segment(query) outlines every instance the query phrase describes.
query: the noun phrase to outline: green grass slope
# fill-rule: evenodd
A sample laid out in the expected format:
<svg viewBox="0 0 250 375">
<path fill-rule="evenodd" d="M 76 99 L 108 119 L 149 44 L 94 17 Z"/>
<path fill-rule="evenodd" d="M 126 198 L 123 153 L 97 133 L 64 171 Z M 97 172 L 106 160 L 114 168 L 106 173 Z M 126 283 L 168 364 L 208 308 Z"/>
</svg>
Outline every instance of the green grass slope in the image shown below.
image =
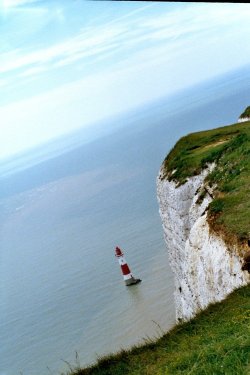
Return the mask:
<svg viewBox="0 0 250 375">
<path fill-rule="evenodd" d="M 188 375 L 246 375 L 250 373 L 250 284 L 232 293 L 227 299 L 220 303 L 211 306 L 189 322 L 177 326 L 154 343 L 150 343 L 140 347 L 134 348 L 128 351 L 123 351 L 116 355 L 112 355 L 99 360 L 97 364 L 89 368 L 81 369 L 75 369 L 67 374 L 74 375 L 171 375 L 176 375 L 181 374 Z"/>
<path fill-rule="evenodd" d="M 206 180 L 207 184 L 214 187 L 214 201 L 210 204 L 208 216 L 211 228 L 221 233 L 228 244 L 235 242 L 241 245 L 243 250 L 248 248 L 247 242 L 250 238 L 250 132 L 250 122 L 246 122 L 207 131 L 190 134 L 180 139 L 165 159 L 164 164 L 164 168 L 163 179 L 173 180 L 179 185 L 184 184 L 188 177 L 194 176 L 198 174 L 209 164 L 215 162 L 216 166 L 212 173 L 210 173 Z M 201 199 L 205 193 L 201 191 Z"/>
</svg>

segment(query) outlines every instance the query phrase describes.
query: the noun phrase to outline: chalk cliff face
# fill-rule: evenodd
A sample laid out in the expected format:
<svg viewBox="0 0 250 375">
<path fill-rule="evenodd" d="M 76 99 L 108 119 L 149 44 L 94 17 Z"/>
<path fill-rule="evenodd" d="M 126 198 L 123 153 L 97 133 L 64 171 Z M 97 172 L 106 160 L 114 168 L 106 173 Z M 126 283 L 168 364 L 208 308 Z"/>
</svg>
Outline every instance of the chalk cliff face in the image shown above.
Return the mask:
<svg viewBox="0 0 250 375">
<path fill-rule="evenodd" d="M 186 183 L 178 187 L 175 182 L 164 179 L 162 169 L 157 179 L 157 193 L 166 244 L 169 254 L 169 261 L 175 277 L 175 291 L 176 317 L 177 321 L 190 319 L 211 303 L 220 301 L 236 288 L 246 284 L 250 280 L 248 271 L 242 271 L 243 260 L 237 248 L 229 248 L 220 237 L 210 232 L 207 217 L 206 209 L 213 198 L 213 192 L 204 182 L 205 178 L 214 166 L 213 164 L 199 175 L 189 178 Z M 203 200 L 200 196 L 203 191 Z"/>
<path fill-rule="evenodd" d="M 242 117 L 244 118 L 240 118 L 238 119 L 238 123 L 240 123 L 250 121 L 250 117 Z"/>
</svg>

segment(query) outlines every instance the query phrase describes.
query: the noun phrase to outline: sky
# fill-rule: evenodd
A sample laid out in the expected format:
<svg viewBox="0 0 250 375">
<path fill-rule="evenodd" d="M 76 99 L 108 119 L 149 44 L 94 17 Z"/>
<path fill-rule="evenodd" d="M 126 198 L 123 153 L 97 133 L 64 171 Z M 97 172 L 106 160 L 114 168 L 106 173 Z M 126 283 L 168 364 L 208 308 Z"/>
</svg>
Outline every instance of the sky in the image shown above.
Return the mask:
<svg viewBox="0 0 250 375">
<path fill-rule="evenodd" d="M 0 95 L 0 161 L 15 154 L 81 128 L 91 129 L 95 123 L 158 99 L 233 70 L 240 68 L 250 63 L 250 4 L 212 3 L 181 3 L 127 2 L 64 0 L 59 1 L 25 0 L 0 0 L 0 88 L 2 95 Z"/>
</svg>

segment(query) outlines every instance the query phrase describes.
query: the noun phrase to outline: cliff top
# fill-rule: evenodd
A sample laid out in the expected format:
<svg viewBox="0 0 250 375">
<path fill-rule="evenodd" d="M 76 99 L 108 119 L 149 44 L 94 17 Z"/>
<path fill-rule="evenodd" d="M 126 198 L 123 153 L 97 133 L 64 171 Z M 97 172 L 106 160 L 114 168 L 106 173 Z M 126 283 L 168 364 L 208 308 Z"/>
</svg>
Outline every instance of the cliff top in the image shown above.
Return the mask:
<svg viewBox="0 0 250 375">
<path fill-rule="evenodd" d="M 163 166 L 162 179 L 174 180 L 179 186 L 186 182 L 187 178 L 193 176 L 197 175 L 212 162 L 216 162 L 216 166 L 206 179 L 206 183 L 214 188 L 214 198 L 209 207 L 208 216 L 211 228 L 223 235 L 227 243 L 237 242 L 247 246 L 250 240 L 250 223 L 249 219 L 250 215 L 250 122 L 245 122 L 210 130 L 190 134 L 180 139 L 164 160 Z"/>
<path fill-rule="evenodd" d="M 240 116 L 239 118 L 241 119 L 246 118 L 250 118 L 250 106 L 248 106 L 245 110 Z"/>
</svg>

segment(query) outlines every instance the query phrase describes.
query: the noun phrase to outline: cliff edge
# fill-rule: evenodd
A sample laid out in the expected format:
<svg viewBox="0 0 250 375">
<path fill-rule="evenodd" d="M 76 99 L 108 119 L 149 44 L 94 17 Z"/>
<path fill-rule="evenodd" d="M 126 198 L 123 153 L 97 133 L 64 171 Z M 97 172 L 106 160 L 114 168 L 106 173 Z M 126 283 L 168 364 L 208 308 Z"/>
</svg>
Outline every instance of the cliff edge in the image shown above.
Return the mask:
<svg viewBox="0 0 250 375">
<path fill-rule="evenodd" d="M 177 321 L 188 320 L 211 304 L 222 300 L 235 289 L 250 282 L 250 150 L 250 121 L 243 124 L 236 124 L 212 130 L 187 135 L 179 140 L 163 162 L 157 181 L 157 194 L 165 239 L 169 255 L 169 261 L 175 277 L 175 289 L 176 317 Z"/>
</svg>

